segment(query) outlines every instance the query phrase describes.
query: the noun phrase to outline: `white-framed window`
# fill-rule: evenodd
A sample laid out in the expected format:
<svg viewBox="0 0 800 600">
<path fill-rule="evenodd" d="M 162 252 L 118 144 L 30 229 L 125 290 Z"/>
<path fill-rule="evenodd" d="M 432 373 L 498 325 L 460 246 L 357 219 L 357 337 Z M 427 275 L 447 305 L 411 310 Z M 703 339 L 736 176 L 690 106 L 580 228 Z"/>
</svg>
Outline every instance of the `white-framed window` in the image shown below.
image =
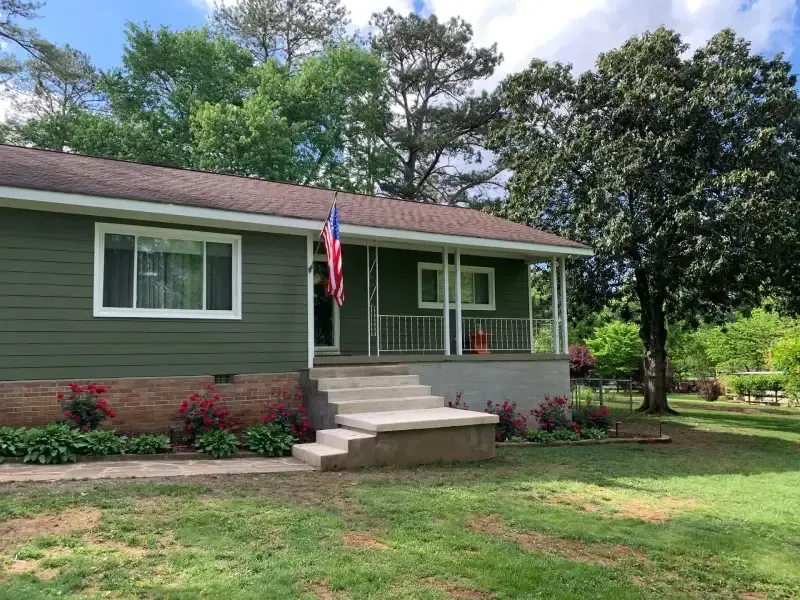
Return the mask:
<svg viewBox="0 0 800 600">
<path fill-rule="evenodd" d="M 495 310 L 495 276 L 493 268 L 461 265 L 461 280 L 462 310 Z M 443 309 L 443 278 L 442 265 L 433 263 L 418 263 L 418 308 Z M 449 265 L 448 282 L 450 307 L 455 307 L 455 265 Z"/>
<path fill-rule="evenodd" d="M 241 236 L 233 235 L 97 222 L 95 226 L 94 285 L 94 317 L 106 317 L 241 319 Z"/>
</svg>

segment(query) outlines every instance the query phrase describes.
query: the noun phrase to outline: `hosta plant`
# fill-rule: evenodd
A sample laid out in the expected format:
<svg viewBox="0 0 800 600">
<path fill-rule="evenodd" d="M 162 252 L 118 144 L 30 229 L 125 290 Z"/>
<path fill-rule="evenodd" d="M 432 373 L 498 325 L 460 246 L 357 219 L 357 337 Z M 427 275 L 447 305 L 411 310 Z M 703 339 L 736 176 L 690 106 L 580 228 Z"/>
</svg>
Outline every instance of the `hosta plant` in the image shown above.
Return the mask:
<svg viewBox="0 0 800 600">
<path fill-rule="evenodd" d="M 93 383 L 83 386 L 71 382 L 69 394 L 58 393 L 57 398 L 61 405 L 62 411 L 68 425 L 84 432 L 97 429 L 102 422 L 109 418 L 113 418 L 117 415 L 109 406 L 107 401 L 100 396 L 108 391 L 104 386 Z"/>
<path fill-rule="evenodd" d="M 272 456 L 283 456 L 289 453 L 297 439 L 285 428 L 276 422 L 264 425 L 257 425 L 249 428 L 245 435 L 246 445 L 251 451 Z"/>
<path fill-rule="evenodd" d="M 142 455 L 168 452 L 171 450 L 170 439 L 165 435 L 143 434 L 138 436 L 128 438 L 127 443 L 128 448 L 127 452 L 131 454 L 138 454 Z"/>
<path fill-rule="evenodd" d="M 56 464 L 74 461 L 83 448 L 84 443 L 81 435 L 78 431 L 62 423 L 49 425 L 43 428 L 34 428 L 27 431 L 25 438 L 25 452 L 24 461 L 45 464 Z"/>
<path fill-rule="evenodd" d="M 23 456 L 25 453 L 25 438 L 26 432 L 25 428 L 0 427 L 0 463 L 7 457 L 12 457 Z"/>
<path fill-rule="evenodd" d="M 89 456 L 104 456 L 118 454 L 124 454 L 127 449 L 127 438 L 117 435 L 115 431 L 111 430 L 95 430 L 81 434 L 81 444 L 80 453 Z"/>
<path fill-rule="evenodd" d="M 231 432 L 221 429 L 217 429 L 195 435 L 194 446 L 196 450 L 212 456 L 215 458 L 222 458 L 230 456 L 239 451 L 239 443 L 236 436 Z"/>
</svg>

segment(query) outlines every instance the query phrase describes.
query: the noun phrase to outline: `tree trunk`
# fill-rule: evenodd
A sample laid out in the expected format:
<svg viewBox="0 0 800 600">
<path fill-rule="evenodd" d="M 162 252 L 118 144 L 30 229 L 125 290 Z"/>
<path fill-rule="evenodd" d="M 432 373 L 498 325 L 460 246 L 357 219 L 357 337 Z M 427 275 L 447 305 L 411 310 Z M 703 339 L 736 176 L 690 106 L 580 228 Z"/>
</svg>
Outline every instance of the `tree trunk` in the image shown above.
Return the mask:
<svg viewBox="0 0 800 600">
<path fill-rule="evenodd" d="M 668 406 L 667 393 L 666 368 L 667 364 L 666 343 L 667 338 L 666 321 L 664 313 L 664 302 L 660 298 L 660 294 L 651 294 L 646 276 L 637 272 L 637 291 L 640 299 L 641 311 L 640 337 L 643 343 L 645 351 L 644 360 L 644 401 L 637 411 L 649 414 L 679 414 Z"/>
</svg>

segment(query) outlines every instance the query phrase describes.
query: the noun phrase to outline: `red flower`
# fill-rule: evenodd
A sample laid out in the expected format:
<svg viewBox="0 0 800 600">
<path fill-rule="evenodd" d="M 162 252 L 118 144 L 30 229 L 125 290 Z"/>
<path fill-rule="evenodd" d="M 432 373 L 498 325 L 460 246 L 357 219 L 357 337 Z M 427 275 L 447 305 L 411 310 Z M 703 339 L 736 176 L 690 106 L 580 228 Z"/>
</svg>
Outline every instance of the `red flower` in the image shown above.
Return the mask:
<svg viewBox="0 0 800 600">
<path fill-rule="evenodd" d="M 88 426 L 84 425 L 81 429 L 81 431 L 86 432 L 88 432 L 90 430 Z"/>
<path fill-rule="evenodd" d="M 217 394 L 215 395 L 214 396 L 214 400 L 218 401 L 220 400 L 220 396 L 221 395 Z"/>
<path fill-rule="evenodd" d="M 213 422 L 211 418 L 205 417 L 202 421 L 203 425 L 210 426 Z"/>
<path fill-rule="evenodd" d="M 107 404 L 105 399 L 99 399 L 96 404 L 97 407 L 103 409 L 101 408 L 105 408 Z"/>
<path fill-rule="evenodd" d="M 67 410 L 68 411 L 64 411 L 64 413 L 63 413 L 65 417 L 69 417 L 71 416 L 71 412 Z"/>
<path fill-rule="evenodd" d="M 64 398 L 64 394 L 62 393 L 58 393 L 56 398 L 60 400 Z"/>
<path fill-rule="evenodd" d="M 106 393 L 107 389 L 105 386 L 99 385 L 97 386 L 96 386 L 95 390 L 97 394 L 101 394 Z"/>
<path fill-rule="evenodd" d="M 214 386 L 213 384 L 209 384 L 207 388 L 208 390 L 212 391 L 214 390 Z"/>
</svg>

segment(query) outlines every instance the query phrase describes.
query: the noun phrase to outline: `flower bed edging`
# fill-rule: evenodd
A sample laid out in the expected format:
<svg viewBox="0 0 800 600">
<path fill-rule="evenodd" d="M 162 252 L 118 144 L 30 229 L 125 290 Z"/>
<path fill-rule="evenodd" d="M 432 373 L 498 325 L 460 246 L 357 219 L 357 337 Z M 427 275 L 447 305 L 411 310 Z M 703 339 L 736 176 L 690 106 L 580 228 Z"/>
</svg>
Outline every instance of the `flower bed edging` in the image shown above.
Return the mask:
<svg viewBox="0 0 800 600">
<path fill-rule="evenodd" d="M 663 435 L 659 437 L 641 437 L 619 438 L 609 438 L 597 440 L 593 439 L 588 439 L 573 441 L 569 441 L 561 440 L 548 443 L 540 442 L 496 442 L 496 447 L 531 446 L 555 446 L 578 445 L 592 445 L 615 444 L 633 443 L 642 444 L 661 444 L 670 443 L 673 439 L 668 435 Z"/>
</svg>

